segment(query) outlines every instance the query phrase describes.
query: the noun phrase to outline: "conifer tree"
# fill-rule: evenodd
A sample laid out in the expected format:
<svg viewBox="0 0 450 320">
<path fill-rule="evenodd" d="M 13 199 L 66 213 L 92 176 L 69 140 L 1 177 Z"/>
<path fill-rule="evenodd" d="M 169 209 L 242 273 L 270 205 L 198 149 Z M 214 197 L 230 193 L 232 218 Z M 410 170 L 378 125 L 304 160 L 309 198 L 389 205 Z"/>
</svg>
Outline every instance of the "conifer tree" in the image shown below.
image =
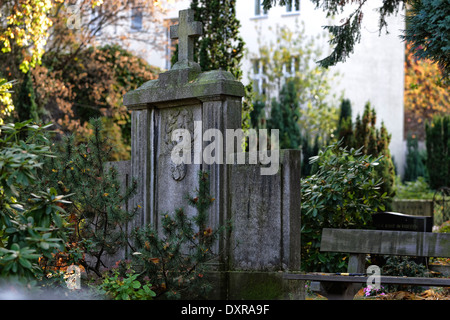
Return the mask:
<svg viewBox="0 0 450 320">
<path fill-rule="evenodd" d="M 164 213 L 161 219 L 161 227 L 157 228 L 152 225 L 137 229 L 134 231 L 135 247 L 133 251 L 139 253 L 134 255 L 134 259 L 142 268 L 141 274 L 149 278 L 157 295 L 169 298 L 206 298 L 212 287 L 210 282 L 204 274 L 211 269 L 208 263 L 219 257 L 220 252 L 214 252 L 214 245 L 223 233 L 230 230 L 231 226 L 229 222 L 224 226 L 216 228 L 211 227 L 208 222 L 209 209 L 215 200 L 210 193 L 210 180 L 209 173 L 201 170 L 198 174 L 199 186 L 194 195 L 187 195 L 188 204 L 196 209 L 197 213 L 192 216 L 188 216 L 183 208 L 179 208 L 173 213 Z"/>
<path fill-rule="evenodd" d="M 416 181 L 418 177 L 425 177 L 426 173 L 426 170 L 424 162 L 426 156 L 419 150 L 417 137 L 413 136 L 414 135 L 409 134 L 407 138 L 407 152 L 405 169 L 404 174 L 403 181 Z"/>
<path fill-rule="evenodd" d="M 251 123 L 251 127 L 254 129 L 259 129 L 263 128 L 265 121 L 264 108 L 265 110 L 265 103 L 262 99 L 258 99 L 253 102 L 253 108 L 250 114 Z"/>
<path fill-rule="evenodd" d="M 358 114 L 353 126 L 346 124 L 345 130 L 340 130 L 338 139 L 345 141 L 347 147 L 357 149 L 363 148 L 361 151 L 366 155 L 370 155 L 376 158 L 383 156 L 379 161 L 379 165 L 375 167 L 376 175 L 377 179 L 382 178 L 383 183 L 380 187 L 380 194 L 386 193 L 385 204 L 386 209 L 390 209 L 392 199 L 395 195 L 394 180 L 395 182 L 395 167 L 390 152 L 389 147 L 391 136 L 382 122 L 380 129 L 376 128 L 376 122 L 377 118 L 375 109 L 368 102 L 365 106 L 364 112 L 362 116 Z"/>
<path fill-rule="evenodd" d="M 18 93 L 17 101 L 15 102 L 15 106 L 19 120 L 20 121 L 25 121 L 31 119 L 35 121 L 39 120 L 38 119 L 37 106 L 35 99 L 35 95 L 32 77 L 29 70 L 24 77 Z"/>
<path fill-rule="evenodd" d="M 78 243 L 81 248 L 91 258 L 81 262 L 87 270 L 93 270 L 99 277 L 101 268 L 105 266 L 104 261 L 106 255 L 112 256 L 127 246 L 127 235 L 126 224 L 132 220 L 138 208 L 131 208 L 127 211 L 125 205 L 136 192 L 136 182 L 132 182 L 130 187 L 124 190 L 119 182 L 117 170 L 113 167 L 107 168 L 106 163 L 109 159 L 113 148 L 105 132 L 100 117 L 90 121 L 94 134 L 86 141 L 76 143 L 73 135 L 66 136 L 61 146 L 53 146 L 56 156 L 46 163 L 43 167 L 41 183 L 44 186 L 55 186 L 58 192 L 64 195 L 71 194 L 72 203 L 65 208 L 74 224 L 74 230 L 73 241 Z"/>
<path fill-rule="evenodd" d="M 389 148 L 391 137 L 383 122 L 380 129 L 376 129 L 376 111 L 371 106 L 369 102 L 365 105 L 365 109 L 362 118 L 358 116 L 356 120 L 354 134 L 354 148 L 357 149 L 363 147 L 363 153 L 375 157 L 384 156 L 380 160 L 378 165 L 375 169 L 378 178 L 383 178 L 383 183 L 380 188 L 380 193 L 382 194 L 387 193 L 386 206 L 389 210 L 391 201 L 395 194 L 394 182 L 395 180 L 395 168 L 391 156 Z"/>
<path fill-rule="evenodd" d="M 294 81 L 288 81 L 283 87 L 280 93 L 279 101 L 273 100 L 271 111 L 271 117 L 267 121 L 267 129 L 279 129 L 280 145 L 280 149 L 299 149 L 301 142 L 301 132 L 298 124 L 298 120 L 300 116 L 299 111 L 299 102 Z"/>
<path fill-rule="evenodd" d="M 322 147 L 318 136 L 316 136 L 313 142 L 307 133 L 302 136 L 302 148 L 301 146 L 302 154 L 301 177 L 307 177 L 314 173 L 318 170 L 318 166 L 314 164 L 310 163 L 310 158 L 317 156 L 319 152 Z"/>
<path fill-rule="evenodd" d="M 195 47 L 196 56 L 203 71 L 217 70 L 220 69 L 230 71 L 239 81 L 242 77 L 242 71 L 239 67 L 244 54 L 244 42 L 239 33 L 240 22 L 236 17 L 236 0 L 192 0 L 191 7 L 195 12 L 195 20 L 203 22 L 204 32 L 204 36 L 197 40 Z"/>
<path fill-rule="evenodd" d="M 348 99 L 343 99 L 341 104 L 340 113 L 339 117 L 338 126 L 342 126 L 342 124 L 345 120 L 350 118 L 350 120 L 352 116 L 352 112 L 351 101 Z"/>
<path fill-rule="evenodd" d="M 350 100 L 344 98 L 341 104 L 337 131 L 337 135 L 342 142 L 343 146 L 349 146 L 353 144 L 352 139 L 353 141 L 352 118 L 352 109 Z"/>
</svg>

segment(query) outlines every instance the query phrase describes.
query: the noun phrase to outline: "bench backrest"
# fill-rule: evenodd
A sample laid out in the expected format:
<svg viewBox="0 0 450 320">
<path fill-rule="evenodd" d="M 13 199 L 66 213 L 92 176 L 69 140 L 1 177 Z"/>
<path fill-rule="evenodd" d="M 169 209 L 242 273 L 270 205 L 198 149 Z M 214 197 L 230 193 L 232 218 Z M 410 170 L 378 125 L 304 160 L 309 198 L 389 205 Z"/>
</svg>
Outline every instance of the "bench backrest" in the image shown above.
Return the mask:
<svg viewBox="0 0 450 320">
<path fill-rule="evenodd" d="M 326 228 L 322 230 L 321 251 L 349 253 L 397 255 L 424 257 L 450 257 L 450 234 L 442 233 L 419 232 L 401 231 L 373 230 L 337 229 L 330 229 Z"/>
</svg>

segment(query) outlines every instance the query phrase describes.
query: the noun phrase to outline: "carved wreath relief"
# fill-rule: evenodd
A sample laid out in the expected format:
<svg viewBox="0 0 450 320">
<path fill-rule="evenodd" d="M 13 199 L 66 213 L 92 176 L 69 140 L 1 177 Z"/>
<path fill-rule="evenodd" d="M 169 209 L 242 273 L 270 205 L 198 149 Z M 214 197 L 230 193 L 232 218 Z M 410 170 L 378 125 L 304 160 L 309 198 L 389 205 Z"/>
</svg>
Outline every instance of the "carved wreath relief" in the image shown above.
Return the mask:
<svg viewBox="0 0 450 320">
<path fill-rule="evenodd" d="M 185 129 L 192 133 L 194 130 L 194 123 L 192 110 L 184 108 L 176 108 L 169 111 L 167 117 L 165 124 L 165 136 L 164 140 L 165 148 L 165 153 L 170 155 L 174 147 L 180 141 L 172 141 L 172 132 L 177 129 Z M 170 161 L 169 166 L 172 177 L 175 181 L 179 181 L 183 180 L 186 175 L 187 169 L 186 163 L 176 164 L 171 160 Z M 194 140 L 191 138 L 191 145 L 193 145 Z"/>
</svg>

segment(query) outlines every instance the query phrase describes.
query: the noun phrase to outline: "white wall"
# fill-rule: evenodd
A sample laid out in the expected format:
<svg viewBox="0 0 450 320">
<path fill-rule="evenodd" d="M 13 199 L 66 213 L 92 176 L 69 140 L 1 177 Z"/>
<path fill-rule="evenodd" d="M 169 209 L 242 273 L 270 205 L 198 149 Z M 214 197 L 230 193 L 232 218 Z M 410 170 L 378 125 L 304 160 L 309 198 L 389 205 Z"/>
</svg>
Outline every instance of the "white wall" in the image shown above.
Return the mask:
<svg viewBox="0 0 450 320">
<path fill-rule="evenodd" d="M 339 72 L 340 76 L 336 83 L 336 94 L 344 91 L 345 97 L 351 100 L 353 108 L 353 115 L 362 114 L 365 105 L 368 100 L 376 110 L 378 117 L 378 126 L 383 120 L 392 137 L 390 148 L 400 173 L 403 173 L 403 165 L 405 157 L 405 150 L 403 142 L 403 128 L 404 120 L 403 103 L 404 81 L 404 44 L 399 38 L 400 32 L 404 27 L 402 12 L 388 19 L 388 30 L 390 34 L 386 35 L 384 30 L 380 35 L 378 31 L 378 14 L 374 10 L 380 4 L 380 0 L 371 0 L 365 5 L 364 16 L 361 42 L 357 44 L 354 52 L 346 61 L 330 68 Z M 257 39 L 262 36 L 267 42 L 274 40 L 274 34 L 267 27 L 279 25 L 294 26 L 296 19 L 304 24 L 307 35 L 315 36 L 324 32 L 322 26 L 331 24 L 329 20 L 321 9 L 315 10 L 314 4 L 307 0 L 301 0 L 299 15 L 287 15 L 285 8 L 277 6 L 271 9 L 265 17 L 255 18 L 254 13 L 254 1 L 244 0 L 237 0 L 237 17 L 242 24 L 241 33 L 250 53 L 256 53 L 258 49 Z M 244 74 L 251 72 L 251 65 L 248 60 L 243 63 Z M 330 46 L 326 43 L 321 44 L 325 50 L 330 50 Z M 337 17 L 333 20 L 339 22 L 342 17 Z M 257 29 L 262 30 L 261 34 L 257 34 Z"/>
<path fill-rule="evenodd" d="M 352 102 L 354 117 L 358 111 L 361 115 L 365 104 L 368 100 L 377 112 L 377 122 L 380 126 L 383 121 L 392 137 L 390 148 L 400 174 L 403 174 L 405 157 L 405 149 L 403 141 L 404 115 L 404 57 L 405 47 L 399 36 L 404 27 L 403 17 L 400 13 L 397 17 L 390 17 L 388 21 L 388 29 L 390 33 L 386 35 L 384 30 L 380 36 L 378 30 L 378 14 L 373 10 L 365 10 L 365 24 L 362 30 L 361 41 L 356 47 L 354 52 L 346 62 L 336 66 L 343 76 L 342 82 L 339 87 L 345 90 L 345 94 Z M 373 6 L 376 1 L 371 1 L 367 3 Z"/>
</svg>

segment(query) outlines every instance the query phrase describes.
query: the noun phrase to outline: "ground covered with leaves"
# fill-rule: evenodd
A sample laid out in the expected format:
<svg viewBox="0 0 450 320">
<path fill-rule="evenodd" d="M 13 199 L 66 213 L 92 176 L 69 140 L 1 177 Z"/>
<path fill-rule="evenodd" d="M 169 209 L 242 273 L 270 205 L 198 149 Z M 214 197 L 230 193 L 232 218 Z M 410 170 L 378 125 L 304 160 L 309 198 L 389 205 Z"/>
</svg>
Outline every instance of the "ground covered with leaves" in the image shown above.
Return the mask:
<svg viewBox="0 0 450 320">
<path fill-rule="evenodd" d="M 433 288 L 435 287 L 425 290 L 419 293 L 415 293 L 407 291 L 398 291 L 372 297 L 364 297 L 363 288 L 355 295 L 355 299 L 359 299 L 382 300 L 450 300 L 450 288 Z"/>
<path fill-rule="evenodd" d="M 390 293 L 386 293 L 381 295 L 366 297 L 364 294 L 364 287 L 355 295 L 354 300 L 450 300 L 450 287 L 445 288 L 431 288 L 423 291 L 419 293 L 415 293 L 407 291 L 398 291 Z M 327 300 L 327 298 L 321 295 L 317 294 L 313 294 L 307 296 L 306 300 Z"/>
</svg>

